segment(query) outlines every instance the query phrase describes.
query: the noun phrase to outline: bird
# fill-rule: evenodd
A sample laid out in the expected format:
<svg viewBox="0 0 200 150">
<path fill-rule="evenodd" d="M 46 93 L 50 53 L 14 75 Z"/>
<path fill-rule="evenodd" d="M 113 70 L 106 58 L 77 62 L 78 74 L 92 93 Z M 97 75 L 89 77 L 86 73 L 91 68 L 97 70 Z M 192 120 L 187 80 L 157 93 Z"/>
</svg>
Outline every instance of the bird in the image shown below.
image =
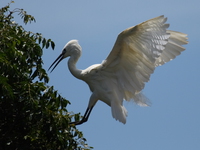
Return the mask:
<svg viewBox="0 0 200 150">
<path fill-rule="evenodd" d="M 124 124 L 126 123 L 127 111 L 123 105 L 123 101 L 132 101 L 141 106 L 149 106 L 150 103 L 147 97 L 143 94 L 142 90 L 150 78 L 150 75 L 154 72 L 155 68 L 162 65 L 179 55 L 186 49 L 181 45 L 187 44 L 188 42 L 187 34 L 175 31 L 168 30 L 170 24 L 166 23 L 167 19 L 168 18 L 163 15 L 146 21 L 126 29 L 119 34 L 111 51 L 105 60 L 103 60 L 101 64 L 95 64 L 83 70 L 77 69 L 76 64 L 82 53 L 82 49 L 77 40 L 71 40 L 63 48 L 62 52 L 49 68 L 48 71 L 52 68 L 51 72 L 55 69 L 58 64 L 64 59 L 68 57 L 68 68 L 72 75 L 77 78 L 86 82 L 90 88 L 91 94 L 87 108 L 84 115 L 81 120 L 72 122 L 69 124 L 79 125 L 88 121 L 91 112 L 98 100 L 102 101 L 106 104 L 111 107 L 111 111 L 113 118 Z"/>
</svg>

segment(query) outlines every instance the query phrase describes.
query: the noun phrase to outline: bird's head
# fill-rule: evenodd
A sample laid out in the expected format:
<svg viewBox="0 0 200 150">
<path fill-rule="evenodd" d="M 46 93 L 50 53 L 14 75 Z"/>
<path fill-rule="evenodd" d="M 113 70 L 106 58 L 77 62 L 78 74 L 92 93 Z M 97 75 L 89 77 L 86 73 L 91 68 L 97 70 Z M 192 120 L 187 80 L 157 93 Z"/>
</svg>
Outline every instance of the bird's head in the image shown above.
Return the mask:
<svg viewBox="0 0 200 150">
<path fill-rule="evenodd" d="M 58 57 L 52 64 L 49 68 L 48 70 L 50 70 L 52 66 L 53 68 L 51 71 L 52 72 L 56 67 L 63 59 L 68 57 L 71 56 L 79 56 L 81 53 L 81 47 L 78 42 L 77 40 L 72 40 L 68 42 L 64 47 L 62 51 L 62 52 Z M 53 67 L 53 66 L 55 63 L 55 66 Z"/>
</svg>

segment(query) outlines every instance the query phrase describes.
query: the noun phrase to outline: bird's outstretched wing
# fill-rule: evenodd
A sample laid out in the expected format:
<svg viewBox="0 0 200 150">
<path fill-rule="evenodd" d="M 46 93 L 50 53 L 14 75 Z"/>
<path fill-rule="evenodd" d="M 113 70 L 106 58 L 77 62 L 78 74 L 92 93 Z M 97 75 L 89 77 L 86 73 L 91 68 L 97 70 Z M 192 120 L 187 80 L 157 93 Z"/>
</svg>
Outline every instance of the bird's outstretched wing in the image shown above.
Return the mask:
<svg viewBox="0 0 200 150">
<path fill-rule="evenodd" d="M 168 30 L 167 31 L 168 34 L 169 32 L 170 36 L 168 40 L 168 43 L 167 43 L 165 48 L 163 52 L 161 53 L 160 57 L 156 59 L 155 66 L 158 66 L 162 65 L 167 62 L 173 59 L 177 56 L 181 54 L 181 52 L 185 50 L 185 48 L 180 45 L 183 45 L 188 43 L 187 38 L 187 34 L 182 33 L 174 31 Z"/>
<path fill-rule="evenodd" d="M 186 34 L 181 33 L 172 31 L 168 31 L 169 24 L 165 23 L 167 19 L 163 16 L 157 17 L 125 30 L 119 34 L 112 50 L 106 59 L 102 64 L 101 73 L 105 73 L 107 74 L 112 73 L 113 78 L 115 78 L 118 86 L 121 90 L 124 99 L 128 101 L 133 98 L 136 103 L 143 105 L 147 105 L 143 97 L 140 92 L 144 87 L 145 82 L 149 81 L 150 76 L 154 71 L 155 67 L 161 65 L 170 60 L 173 59 L 185 49 L 180 45 L 186 44 L 187 42 Z"/>
</svg>

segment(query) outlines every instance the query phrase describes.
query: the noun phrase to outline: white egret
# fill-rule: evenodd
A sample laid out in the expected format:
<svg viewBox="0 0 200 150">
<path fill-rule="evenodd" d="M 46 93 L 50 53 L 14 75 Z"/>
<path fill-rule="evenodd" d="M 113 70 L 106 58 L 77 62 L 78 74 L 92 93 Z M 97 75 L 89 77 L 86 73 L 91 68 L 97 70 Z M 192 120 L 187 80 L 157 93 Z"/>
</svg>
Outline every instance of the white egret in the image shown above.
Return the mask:
<svg viewBox="0 0 200 150">
<path fill-rule="evenodd" d="M 86 122 L 94 106 L 99 99 L 111 107 L 112 116 L 117 120 L 125 124 L 126 123 L 127 111 L 123 104 L 123 100 L 129 101 L 132 99 L 136 103 L 142 106 L 148 106 L 148 100 L 141 92 L 145 85 L 145 82 L 149 81 L 150 76 L 154 71 L 155 67 L 162 65 L 178 56 L 185 48 L 181 46 L 187 43 L 187 35 L 179 32 L 168 30 L 169 24 L 166 24 L 167 19 L 163 15 L 158 17 L 154 18 L 135 26 L 128 28 L 119 34 L 111 52 L 105 60 L 100 64 L 93 65 L 84 70 L 80 70 L 76 68 L 76 64 L 81 54 L 81 46 L 79 45 L 77 40 L 72 40 L 67 43 L 59 57 L 52 64 L 49 69 L 55 64 L 52 70 L 53 71 L 60 61 L 69 56 L 68 65 L 69 69 L 73 76 L 86 82 L 92 92 L 88 106 L 82 120 L 76 122 L 72 122 L 72 124 L 78 125 Z"/>
</svg>

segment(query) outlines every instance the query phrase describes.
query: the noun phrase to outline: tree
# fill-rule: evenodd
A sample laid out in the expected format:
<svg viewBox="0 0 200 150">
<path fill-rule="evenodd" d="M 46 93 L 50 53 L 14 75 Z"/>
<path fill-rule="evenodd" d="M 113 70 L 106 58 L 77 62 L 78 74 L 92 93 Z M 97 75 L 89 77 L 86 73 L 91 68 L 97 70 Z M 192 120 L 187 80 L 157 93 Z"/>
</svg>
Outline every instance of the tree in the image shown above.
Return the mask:
<svg viewBox="0 0 200 150">
<path fill-rule="evenodd" d="M 80 116 L 79 114 L 72 114 L 67 111 L 66 106 L 71 103 L 55 91 L 53 86 L 47 86 L 49 79 L 47 74 L 42 66 L 43 62 L 42 58 L 43 48 L 48 49 L 50 46 L 53 50 L 56 44 L 50 39 L 45 39 L 41 34 L 28 31 L 14 21 L 13 13 L 18 13 L 25 24 L 35 21 L 34 17 L 28 14 L 22 9 L 14 9 L 13 11 L 9 11 L 11 3 L 0 9 L 0 149 L 42 149 L 64 149 L 68 150 L 75 149 L 92 149 L 86 144 L 86 140 L 83 136 L 82 132 L 78 131 L 75 126 L 69 124 L 72 119 L 79 120 Z"/>
</svg>

